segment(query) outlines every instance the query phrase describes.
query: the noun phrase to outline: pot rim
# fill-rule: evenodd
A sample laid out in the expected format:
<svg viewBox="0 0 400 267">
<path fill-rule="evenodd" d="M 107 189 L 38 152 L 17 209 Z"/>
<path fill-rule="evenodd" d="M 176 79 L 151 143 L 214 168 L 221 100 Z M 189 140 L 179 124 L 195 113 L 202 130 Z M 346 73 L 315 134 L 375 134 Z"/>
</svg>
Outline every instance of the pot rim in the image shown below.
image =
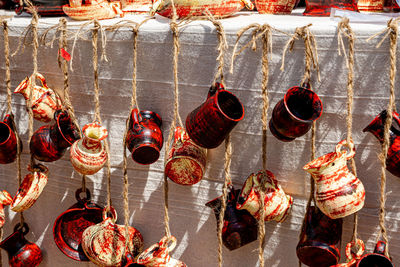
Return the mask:
<svg viewBox="0 0 400 267">
<path fill-rule="evenodd" d="M 92 122 L 94 123 L 89 123 L 85 125 L 82 129 L 82 132 L 86 139 L 87 137 L 89 140 L 99 142 L 103 140 L 107 137 L 108 137 L 108 131 L 105 127 L 101 126 L 98 122 Z M 98 138 L 94 138 L 90 137 L 86 134 L 86 130 L 90 128 L 99 128 L 101 133 L 101 136 Z"/>
<path fill-rule="evenodd" d="M 238 122 L 242 120 L 244 118 L 245 112 L 243 104 L 241 102 L 238 97 L 229 91 L 224 89 L 218 89 L 215 94 L 214 96 L 215 96 L 213 101 L 216 105 L 217 106 L 219 111 L 223 114 L 225 118 L 229 120 L 234 122 Z M 241 107 L 242 112 L 241 117 L 237 119 L 233 119 L 224 112 L 221 108 L 219 104 L 218 98 L 220 93 L 226 93 L 230 95 L 235 98 L 240 105 Z"/>
<path fill-rule="evenodd" d="M 6 141 L 1 142 L 0 145 L 0 146 L 8 142 L 11 138 L 11 134 L 12 130 L 10 126 L 6 123 L 2 121 L 1 120 L 0 125 L 5 125 L 8 129 L 8 137 L 4 140 Z"/>
<path fill-rule="evenodd" d="M 76 141 L 80 139 L 75 140 L 74 142 L 70 142 L 65 136 L 60 126 L 60 121 L 59 123 L 60 117 L 63 113 L 64 114 L 70 118 L 70 116 L 68 112 L 61 112 L 57 115 L 56 124 L 57 122 L 57 127 L 63 139 L 71 146 L 72 146 L 72 144 Z"/>
</svg>

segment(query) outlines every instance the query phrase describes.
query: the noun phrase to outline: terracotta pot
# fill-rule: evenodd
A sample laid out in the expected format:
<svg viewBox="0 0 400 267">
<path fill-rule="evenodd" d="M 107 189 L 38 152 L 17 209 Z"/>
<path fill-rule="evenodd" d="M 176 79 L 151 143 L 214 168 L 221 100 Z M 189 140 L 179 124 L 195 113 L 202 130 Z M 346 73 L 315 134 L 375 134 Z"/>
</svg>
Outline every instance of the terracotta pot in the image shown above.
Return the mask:
<svg viewBox="0 0 400 267">
<path fill-rule="evenodd" d="M 296 2 L 296 0 L 256 0 L 255 2 L 257 9 L 260 14 L 291 14 Z"/>
<path fill-rule="evenodd" d="M 12 202 L 12 198 L 10 194 L 7 191 L 3 190 L 4 191 L 0 191 L 0 227 L 1 229 L 4 225 L 5 221 L 5 216 L 4 207 L 11 204 Z"/>
<path fill-rule="evenodd" d="M 364 187 L 361 181 L 351 173 L 347 167 L 347 161 L 355 156 L 355 150 L 353 142 L 349 143 L 345 140 L 341 140 L 336 147 L 336 151 L 320 157 L 312 161 L 303 167 L 303 169 L 310 173 L 314 179 L 315 183 L 315 198 L 316 204 L 321 211 L 328 216 L 333 219 L 341 218 L 347 216 L 356 212 L 363 207 L 365 198 L 365 192 Z M 340 149 L 344 146 L 349 147 L 349 152 Z"/>
<path fill-rule="evenodd" d="M 16 194 L 13 199 L 12 206 L 11 204 L 11 209 L 16 212 L 21 212 L 26 210 L 30 208 L 36 201 L 39 197 L 48 181 L 48 168 L 41 164 L 37 164 L 34 167 L 28 166 L 28 170 L 32 173 L 27 174 L 24 178 Z"/>
<path fill-rule="evenodd" d="M 82 130 L 83 138 L 78 140 L 71 146 L 70 153 L 70 160 L 75 170 L 84 175 L 91 175 L 96 173 L 103 167 L 107 160 L 107 154 L 103 145 L 102 140 L 106 138 L 108 135 L 107 129 L 103 127 L 96 122 L 94 123 L 90 123 L 85 125 Z"/>
<path fill-rule="evenodd" d="M 40 248 L 35 244 L 26 240 L 24 236 L 29 232 L 29 226 L 25 223 L 21 228 L 19 223 L 14 227 L 14 232 L 0 243 L 0 247 L 5 250 L 6 250 L 8 254 L 9 264 L 12 267 L 31 267 L 38 266 L 42 260 L 42 254 Z"/>
<path fill-rule="evenodd" d="M 210 88 L 207 99 L 204 103 L 190 113 L 186 119 L 186 129 L 189 136 L 196 144 L 204 148 L 208 148 L 209 149 L 218 147 L 222 143 L 238 122 L 242 120 L 244 116 L 244 110 L 243 106 L 237 97 L 230 92 L 224 89 L 223 84 L 217 83 Z"/>
<path fill-rule="evenodd" d="M 48 87 L 44 76 L 39 73 L 37 73 L 35 78 L 33 75 L 24 79 L 18 86 L 13 93 L 19 93 L 23 95 L 26 101 L 27 106 L 30 103 L 29 98 L 32 93 L 31 107 L 33 112 L 33 117 L 38 120 L 46 123 L 51 121 L 54 117 L 55 111 L 62 108 L 62 104 L 61 100 L 57 94 L 53 90 Z M 32 85 L 32 79 L 36 79 L 38 78 L 41 82 L 42 86 L 36 85 L 34 88 Z"/>
<path fill-rule="evenodd" d="M 16 125 L 15 127 L 14 119 L 12 115 L 7 114 L 2 122 L 0 122 L 0 164 L 6 164 L 11 163 L 15 161 L 17 156 L 17 146 Z M 20 140 L 20 149 L 19 153 L 22 152 L 22 143 Z"/>
<path fill-rule="evenodd" d="M 202 178 L 205 171 L 206 161 L 206 150 L 198 146 L 190 139 L 185 130 L 181 127 L 176 127 L 175 130 L 174 142 L 169 152 L 167 161 L 165 167 L 165 175 L 169 178 L 176 183 L 183 185 L 192 185 L 198 183 Z"/>
<path fill-rule="evenodd" d="M 278 222 L 283 222 L 287 217 L 291 209 L 293 198 L 285 193 L 271 172 L 267 170 L 261 171 L 256 174 L 252 174 L 246 179 L 237 201 L 236 208 L 239 209 L 245 209 L 259 221 L 261 215 L 260 198 L 260 192 L 263 191 L 265 195 L 264 204 L 264 220 L 267 221 L 274 220 Z"/>
</svg>

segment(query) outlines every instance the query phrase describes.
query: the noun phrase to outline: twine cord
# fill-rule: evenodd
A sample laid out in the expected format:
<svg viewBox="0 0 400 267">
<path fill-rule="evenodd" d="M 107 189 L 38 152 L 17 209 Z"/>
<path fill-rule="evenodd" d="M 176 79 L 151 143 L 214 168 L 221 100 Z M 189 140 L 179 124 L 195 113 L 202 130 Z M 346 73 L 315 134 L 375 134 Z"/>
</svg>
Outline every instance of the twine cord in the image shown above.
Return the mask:
<svg viewBox="0 0 400 267">
<path fill-rule="evenodd" d="M 12 114 L 12 99 L 11 82 L 10 65 L 9 44 L 8 25 L 6 20 L 4 20 L 3 23 L 4 46 L 5 59 L 6 73 L 5 80 L 7 91 L 7 113 Z"/>
</svg>

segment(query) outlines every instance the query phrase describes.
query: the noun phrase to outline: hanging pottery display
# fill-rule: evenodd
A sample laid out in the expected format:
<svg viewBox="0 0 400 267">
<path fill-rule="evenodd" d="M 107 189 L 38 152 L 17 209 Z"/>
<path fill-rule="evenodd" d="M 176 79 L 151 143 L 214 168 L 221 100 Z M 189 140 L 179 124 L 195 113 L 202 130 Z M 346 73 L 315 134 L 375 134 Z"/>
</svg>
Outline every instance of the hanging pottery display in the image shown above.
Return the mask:
<svg viewBox="0 0 400 267">
<path fill-rule="evenodd" d="M 347 216 L 356 212 L 364 206 L 365 192 L 362 182 L 350 172 L 347 166 L 347 161 L 355 156 L 355 150 L 353 142 L 348 143 L 346 140 L 342 140 L 336 147 L 336 151 L 329 153 L 314 160 L 305 165 L 303 169 L 311 174 L 315 182 L 315 198 L 316 204 L 321 211 L 328 216 L 333 219 L 341 218 Z M 341 150 L 343 146 L 347 146 L 350 151 Z"/>
<path fill-rule="evenodd" d="M 126 242 L 125 235 L 125 226 L 115 224 L 117 217 L 116 211 L 112 208 L 105 208 L 103 212 L 103 222 L 90 226 L 83 231 L 82 238 L 82 248 L 87 257 L 96 264 L 100 266 L 113 266 L 121 264 L 124 253 L 130 253 L 136 256 L 143 250 L 143 238 L 140 232 L 133 227 L 129 227 L 128 231 L 129 231 L 128 251 L 125 251 L 125 246 Z M 107 217 L 109 212 L 112 217 Z"/>
<path fill-rule="evenodd" d="M 143 110 L 139 112 L 138 109 L 133 109 L 131 113 L 129 124 L 129 129 L 126 137 L 126 141 L 128 149 L 132 154 L 132 159 L 137 163 L 146 165 L 151 164 L 158 160 L 163 143 L 163 136 L 161 128 L 162 124 L 162 120 L 160 116 L 156 113 L 151 111 Z"/>
<path fill-rule="evenodd" d="M 390 138 L 390 145 L 387 156 L 386 163 L 386 169 L 395 176 L 400 177 L 400 118 L 398 112 L 393 112 L 393 118 L 392 125 L 389 130 Z M 384 133 L 384 125 L 386 121 L 387 117 L 387 111 L 383 110 L 367 127 L 363 129 L 363 132 L 369 132 L 373 134 L 377 138 L 381 144 L 383 143 Z"/>
<path fill-rule="evenodd" d="M 285 94 L 283 99 L 276 104 L 273 110 L 272 116 L 269 122 L 269 127 L 272 134 L 278 139 L 285 142 L 289 142 L 307 133 L 311 129 L 312 123 L 320 117 L 323 109 L 321 100 L 315 92 L 306 87 L 295 86 L 289 89 Z"/>
<path fill-rule="evenodd" d="M 115 17 L 118 15 L 123 16 L 123 13 L 121 9 L 121 2 L 117 1 L 110 2 L 105 0 L 85 0 L 85 4 L 82 4 L 82 0 L 69 0 L 69 5 L 64 5 L 63 8 L 64 13 L 70 17 L 75 20 L 91 20 L 95 19 L 99 20 L 106 19 L 110 19 Z"/>
<path fill-rule="evenodd" d="M 31 103 L 32 112 L 35 119 L 46 123 L 51 121 L 54 117 L 55 111 L 62 108 L 62 104 L 61 100 L 57 94 L 53 90 L 48 87 L 44 76 L 37 72 L 36 76 L 32 75 L 24 79 L 18 86 L 13 93 L 19 93 L 23 95 L 26 101 L 27 107 Z M 33 88 L 32 83 L 32 79 L 40 79 L 42 86 L 36 85 Z M 30 95 L 32 95 L 32 99 L 30 100 Z"/>
<path fill-rule="evenodd" d="M 123 12 L 128 13 L 149 13 L 151 9 L 153 4 L 153 0 L 123 0 L 122 2 L 121 0 L 122 10 Z"/>
<path fill-rule="evenodd" d="M 185 130 L 181 127 L 176 127 L 175 130 L 174 141 L 168 155 L 168 158 L 165 167 L 165 175 L 169 178 L 176 183 L 183 185 L 192 185 L 198 183 L 202 178 L 205 171 L 206 159 L 206 149 L 202 148 L 197 145 L 190 139 Z"/>
<path fill-rule="evenodd" d="M 8 254 L 9 263 L 10 267 L 33 267 L 37 266 L 41 263 L 42 259 L 42 253 L 39 247 L 34 243 L 27 241 L 24 236 L 29 232 L 29 227 L 25 222 L 22 227 L 18 223 L 14 228 L 14 232 L 0 243 L 0 248 L 4 249 Z"/>
<path fill-rule="evenodd" d="M 21 212 L 30 208 L 36 201 L 39 197 L 48 181 L 48 171 L 49 171 L 47 167 L 41 164 L 37 164 L 32 167 L 29 164 L 28 169 L 30 173 L 25 176 L 16 194 L 13 199 L 11 206 L 11 210 L 15 212 Z"/>
<path fill-rule="evenodd" d="M 12 115 L 7 114 L 2 122 L 0 122 L 0 164 L 6 164 L 11 163 L 15 161 L 17 156 L 17 144 L 16 127 L 14 121 L 14 119 Z M 22 141 L 19 142 L 20 146 L 20 153 L 22 150 Z"/>
<path fill-rule="evenodd" d="M 169 255 L 174 249 L 176 245 L 177 239 L 173 236 L 164 236 L 159 242 L 151 246 L 140 254 L 137 258 L 137 263 L 143 265 L 147 267 L 186 267 L 186 264 L 179 260 L 173 258 Z"/>
<path fill-rule="evenodd" d="M 5 221 L 5 216 L 4 207 L 11 204 L 13 199 L 12 198 L 10 194 L 7 191 L 3 190 L 4 191 L 0 191 L 0 227 L 1 229 L 4 225 Z"/>
<path fill-rule="evenodd" d="M 70 153 L 70 160 L 75 170 L 84 175 L 91 175 L 96 173 L 103 167 L 107 160 L 107 154 L 105 150 L 104 146 L 102 142 L 108 135 L 107 129 L 101 126 L 98 122 L 94 122 L 85 125 L 82 129 L 83 137 L 77 141 L 71 146 Z"/>
<path fill-rule="evenodd" d="M 60 215 L 58 217 L 55 221 L 53 229 L 53 234 L 56 245 L 64 254 L 73 259 L 79 261 L 89 261 L 82 249 L 81 242 L 82 244 L 82 233 L 89 227 L 102 222 L 102 218 L 103 208 L 91 201 L 91 196 L 90 191 L 86 188 L 86 197 L 81 199 L 80 194 L 83 192 L 82 189 L 78 189 L 75 194 L 77 201 L 78 202 Z"/>
<path fill-rule="evenodd" d="M 234 190 L 233 186 L 230 186 L 228 189 L 227 201 L 222 232 L 223 244 L 230 250 L 236 249 L 256 240 L 258 231 L 257 228 L 257 222 L 255 218 L 246 210 L 240 210 L 236 209 L 236 203 L 238 199 L 240 190 Z M 212 208 L 215 214 L 217 221 L 217 228 L 218 225 L 222 202 L 222 196 L 217 198 L 206 203 L 206 206 Z"/>
<path fill-rule="evenodd" d="M 292 11 L 296 3 L 296 0 L 256 0 L 255 3 L 257 10 L 260 14 L 291 14 Z"/>
<path fill-rule="evenodd" d="M 386 243 L 382 241 L 378 241 L 375 248 L 373 253 L 370 253 L 363 256 L 361 258 L 358 262 L 356 266 L 357 267 L 369 267 L 373 266 L 386 267 L 393 267 L 394 265 L 391 260 L 386 256 L 385 255 L 386 247 Z"/>
<path fill-rule="evenodd" d="M 258 220 L 260 219 L 261 208 L 260 205 L 260 192 L 262 189 L 265 195 L 264 204 L 264 220 L 267 221 L 274 220 L 278 222 L 283 222 L 287 217 L 291 209 L 293 198 L 285 193 L 271 172 L 267 170 L 261 171 L 256 174 L 252 174 L 246 179 L 237 201 L 236 208 L 239 209 L 245 209 Z"/>
<path fill-rule="evenodd" d="M 384 2 L 386 1 L 382 0 L 358 0 L 357 4 L 359 12 L 383 12 Z"/>
<path fill-rule="evenodd" d="M 242 120 L 244 116 L 244 109 L 239 99 L 232 93 L 224 89 L 223 84 L 217 83 L 210 88 L 206 101 L 190 113 L 188 115 L 186 119 L 186 129 L 189 136 L 198 146 L 209 149 L 218 147 L 222 143 L 238 122 Z"/>
</svg>

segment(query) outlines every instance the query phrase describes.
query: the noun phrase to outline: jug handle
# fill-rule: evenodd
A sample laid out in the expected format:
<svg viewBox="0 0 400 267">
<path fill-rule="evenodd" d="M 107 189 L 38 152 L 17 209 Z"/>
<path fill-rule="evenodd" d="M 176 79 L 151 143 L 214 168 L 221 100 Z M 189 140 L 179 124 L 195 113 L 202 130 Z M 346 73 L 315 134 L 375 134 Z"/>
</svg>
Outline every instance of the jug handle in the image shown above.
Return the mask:
<svg viewBox="0 0 400 267">
<path fill-rule="evenodd" d="M 132 110 L 131 121 L 132 122 L 138 124 L 139 124 L 142 119 L 140 113 L 138 112 L 138 108 L 137 110 L 136 108 Z"/>
<path fill-rule="evenodd" d="M 80 203 L 85 203 L 91 200 L 91 194 L 89 189 L 87 187 L 85 192 L 84 190 L 83 192 L 83 188 L 80 188 L 76 190 L 75 195 L 76 200 Z M 86 193 L 86 197 L 82 198 L 80 196 L 81 192 L 82 193 L 84 192 Z"/>
<path fill-rule="evenodd" d="M 215 95 L 218 91 L 223 90 L 224 90 L 224 86 L 220 83 L 219 82 L 215 82 L 215 84 L 210 87 L 207 97 L 207 99 Z"/>
<path fill-rule="evenodd" d="M 167 249 L 169 251 L 167 252 L 172 252 L 176 246 L 177 240 L 175 236 L 169 235 L 171 236 L 165 236 L 161 239 L 159 243 L 159 247 L 163 249 Z"/>
<path fill-rule="evenodd" d="M 356 240 L 351 242 L 346 245 L 346 249 L 345 251 L 347 259 L 353 260 L 354 259 L 358 259 L 361 257 L 365 250 L 365 246 L 364 242 L 360 239 L 356 239 Z M 352 248 L 354 247 L 358 250 L 356 252 L 352 252 Z"/>
<path fill-rule="evenodd" d="M 336 153 L 340 154 L 344 152 L 341 151 L 342 146 L 347 146 L 349 148 L 349 152 L 345 152 L 346 154 L 346 160 L 349 160 L 355 156 L 355 149 L 353 141 L 350 141 L 348 144 L 347 140 L 343 140 L 337 144 L 336 149 Z"/>
<path fill-rule="evenodd" d="M 38 73 L 36 73 L 36 77 L 34 78 L 38 78 L 41 82 L 42 86 L 47 89 L 48 88 L 47 83 L 45 78 L 42 74 Z"/>
<path fill-rule="evenodd" d="M 17 223 L 14 228 L 14 232 L 21 231 L 23 235 L 27 235 L 25 234 L 29 233 L 29 225 L 28 227 L 27 223 L 24 222 L 21 226 L 21 223 Z"/>
<path fill-rule="evenodd" d="M 114 224 L 117 220 L 117 214 L 115 209 L 111 206 L 106 206 L 103 210 L 103 215 L 102 213 L 103 220 L 107 220 L 105 219 L 109 218 L 109 215 L 111 215 L 111 219 Z"/>
</svg>

